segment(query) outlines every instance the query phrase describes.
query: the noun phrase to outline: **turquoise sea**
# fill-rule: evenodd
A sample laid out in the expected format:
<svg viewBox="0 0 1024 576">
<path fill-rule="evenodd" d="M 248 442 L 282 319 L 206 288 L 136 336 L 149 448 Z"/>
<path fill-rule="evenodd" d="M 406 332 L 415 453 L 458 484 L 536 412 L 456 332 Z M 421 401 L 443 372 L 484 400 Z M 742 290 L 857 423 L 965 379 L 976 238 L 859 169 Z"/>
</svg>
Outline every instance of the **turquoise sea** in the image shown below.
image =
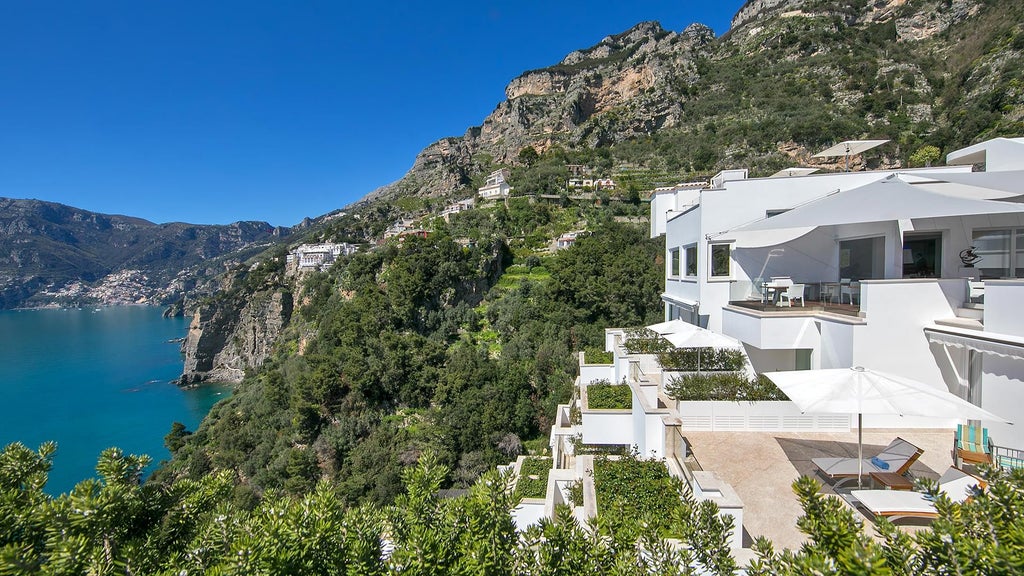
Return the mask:
<svg viewBox="0 0 1024 576">
<path fill-rule="evenodd" d="M 184 391 L 170 381 L 181 374 L 183 362 L 178 343 L 168 341 L 185 336 L 189 322 L 183 318 L 165 319 L 157 307 L 129 306 L 79 310 L 38 310 L 0 311 L 0 446 L 19 441 L 34 449 L 49 439 L 59 443 L 46 491 L 54 495 L 70 490 L 78 481 L 95 476 L 96 459 L 104 448 L 115 446 L 133 454 L 148 454 L 156 463 L 170 456 L 162 441 L 174 421 L 180 421 L 193 432 L 213 404 L 231 394 L 228 386 L 212 385 Z"/>
</svg>

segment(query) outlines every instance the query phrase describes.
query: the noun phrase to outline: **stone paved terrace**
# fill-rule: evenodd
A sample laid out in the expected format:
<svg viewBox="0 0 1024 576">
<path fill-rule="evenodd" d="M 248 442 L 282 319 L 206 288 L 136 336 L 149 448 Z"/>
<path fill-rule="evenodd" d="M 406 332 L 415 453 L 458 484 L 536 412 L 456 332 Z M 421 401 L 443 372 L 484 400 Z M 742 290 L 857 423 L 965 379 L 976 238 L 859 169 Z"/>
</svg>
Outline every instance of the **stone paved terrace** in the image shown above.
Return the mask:
<svg viewBox="0 0 1024 576">
<path fill-rule="evenodd" d="M 763 535 L 772 540 L 777 550 L 798 548 L 806 538 L 796 527 L 796 520 L 803 512 L 790 486 L 801 475 L 810 475 L 823 484 L 825 492 L 834 493 L 826 479 L 817 473 L 810 459 L 818 457 L 857 457 L 857 431 L 847 433 L 749 432 L 684 432 L 695 457 L 703 469 L 717 473 L 720 478 L 732 485 L 744 504 L 745 546 L 750 546 L 755 538 Z M 952 463 L 951 454 L 953 431 L 947 429 L 937 430 L 906 429 L 894 430 L 869 429 L 864 431 L 864 453 L 866 458 L 871 457 L 887 445 L 894 437 L 899 436 L 925 450 L 911 469 L 913 476 L 937 479 Z M 866 531 L 873 536 L 873 520 L 858 509 L 857 514 L 864 523 Z"/>
</svg>

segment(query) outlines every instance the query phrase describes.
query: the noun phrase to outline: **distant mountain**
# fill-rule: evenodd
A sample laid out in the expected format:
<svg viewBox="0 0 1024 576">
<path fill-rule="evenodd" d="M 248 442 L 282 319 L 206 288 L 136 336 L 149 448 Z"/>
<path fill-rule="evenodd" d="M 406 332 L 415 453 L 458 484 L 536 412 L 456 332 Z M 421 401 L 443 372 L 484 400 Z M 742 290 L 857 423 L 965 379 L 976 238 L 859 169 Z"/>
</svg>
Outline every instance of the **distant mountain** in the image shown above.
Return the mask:
<svg viewBox="0 0 1024 576">
<path fill-rule="evenodd" d="M 290 229 L 274 227 L 264 222 L 238 222 L 227 225 L 197 225 L 182 223 L 157 224 L 134 217 L 100 214 L 52 202 L 0 198 L 0 310 L 22 306 L 145 303 L 164 303 L 181 297 L 203 273 L 217 274 L 225 270 L 217 259 L 243 249 L 268 245 L 290 234 Z"/>
<path fill-rule="evenodd" d="M 810 155 L 845 138 L 889 138 L 894 142 L 865 159 L 875 165 L 902 166 L 925 145 L 946 152 L 991 137 L 1024 135 L 1024 27 L 1024 3 L 1019 0 L 749 0 L 736 15 L 730 31 L 717 39 L 709 28 L 696 23 L 681 32 L 667 31 L 655 22 L 644 22 L 585 49 L 574 51 L 553 66 L 525 72 L 507 84 L 506 98 L 479 126 L 471 127 L 461 136 L 444 138 L 422 150 L 405 178 L 372 192 L 366 200 L 414 196 L 428 198 L 469 195 L 483 175 L 500 166 L 513 166 L 513 187 L 524 149 L 562 154 L 569 163 L 603 164 L 607 175 L 628 174 L 640 189 L 706 175 L 724 168 L 747 167 L 760 176 L 797 163 L 829 167 Z"/>
</svg>

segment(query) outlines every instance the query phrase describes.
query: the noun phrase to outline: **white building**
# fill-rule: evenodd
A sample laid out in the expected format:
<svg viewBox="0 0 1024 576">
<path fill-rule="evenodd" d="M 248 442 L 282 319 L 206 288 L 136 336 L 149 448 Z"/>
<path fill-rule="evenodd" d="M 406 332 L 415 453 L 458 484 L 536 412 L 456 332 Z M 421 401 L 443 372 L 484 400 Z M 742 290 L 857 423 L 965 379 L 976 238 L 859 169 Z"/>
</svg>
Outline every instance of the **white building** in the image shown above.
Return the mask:
<svg viewBox="0 0 1024 576">
<path fill-rule="evenodd" d="M 473 208 L 475 204 L 475 198 L 470 198 L 450 204 L 443 209 L 440 215 L 446 222 L 450 221 L 451 216 Z"/>
<path fill-rule="evenodd" d="M 554 250 L 561 250 L 569 248 L 574 245 L 577 239 L 587 231 L 571 231 L 561 235 L 555 241 Z"/>
<path fill-rule="evenodd" d="M 321 244 L 304 244 L 299 246 L 287 256 L 287 262 L 294 265 L 300 270 L 308 270 L 321 269 L 330 265 L 340 256 L 353 254 L 358 250 L 357 246 L 346 243 L 323 243 Z"/>
<path fill-rule="evenodd" d="M 386 229 L 383 235 L 383 239 L 385 240 L 399 236 L 408 231 L 412 230 L 416 220 L 408 219 L 404 219 L 396 222 Z"/>
<path fill-rule="evenodd" d="M 478 189 L 478 193 L 481 198 L 487 200 L 507 198 L 512 188 L 508 183 L 509 174 L 507 169 L 503 168 L 493 172 L 488 176 L 484 186 Z"/>
<path fill-rule="evenodd" d="M 667 319 L 683 319 L 740 340 L 756 372 L 863 366 L 935 384 L 1014 421 L 1024 420 L 1024 296 L 1024 203 L 1024 139 L 995 139 L 947 155 L 948 167 L 806 175 L 776 178 L 749 178 L 744 170 L 723 171 L 706 186 L 685 186 L 656 191 L 652 200 L 651 236 L 666 234 L 666 284 L 663 296 Z M 985 422 L 997 444 L 1024 449 L 1024 428 Z M 801 284 L 799 306 L 778 306 L 795 302 L 779 297 L 790 288 L 770 289 L 772 285 Z M 985 164 L 985 172 L 971 172 L 976 164 Z"/>
</svg>

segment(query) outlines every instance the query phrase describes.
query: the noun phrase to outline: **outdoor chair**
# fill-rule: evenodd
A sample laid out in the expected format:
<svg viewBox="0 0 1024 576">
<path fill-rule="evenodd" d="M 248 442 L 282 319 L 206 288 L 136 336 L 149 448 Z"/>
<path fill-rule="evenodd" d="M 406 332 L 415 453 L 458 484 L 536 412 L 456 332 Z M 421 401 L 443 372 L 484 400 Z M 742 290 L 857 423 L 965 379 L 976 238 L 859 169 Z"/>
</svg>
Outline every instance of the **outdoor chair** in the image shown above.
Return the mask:
<svg viewBox="0 0 1024 576">
<path fill-rule="evenodd" d="M 964 464 L 992 464 L 992 441 L 988 435 L 988 430 L 979 426 L 966 426 L 958 423 L 955 438 L 953 454 L 954 464 L 959 467 Z"/>
<path fill-rule="evenodd" d="M 901 438 L 897 437 L 885 448 L 874 457 L 864 459 L 861 468 L 864 477 L 868 477 L 871 472 L 892 472 L 904 476 L 924 450 Z M 858 474 L 858 458 L 823 457 L 812 459 L 812 463 L 818 468 L 819 472 L 834 482 L 836 487 L 852 480 L 856 481 Z"/>
<path fill-rule="evenodd" d="M 856 298 L 859 304 L 860 296 L 860 282 L 849 282 L 848 280 L 844 280 L 844 282 L 840 284 L 840 303 L 843 303 L 845 297 L 851 305 L 854 304 L 854 298 Z"/>
<path fill-rule="evenodd" d="M 780 306 L 792 306 L 792 300 L 800 300 L 801 307 L 805 306 L 804 298 L 805 288 L 805 284 L 793 284 L 788 287 L 786 291 L 781 293 L 779 303 Z"/>
<path fill-rule="evenodd" d="M 913 491 L 889 490 L 879 490 L 854 490 L 850 493 L 857 503 L 877 517 L 882 516 L 894 520 L 902 518 L 936 518 L 937 514 L 933 499 L 929 494 Z M 977 489 L 984 489 L 986 485 L 984 481 L 957 468 L 951 466 L 938 481 L 939 492 L 946 495 L 952 502 L 961 503 L 969 499 Z"/>
</svg>

